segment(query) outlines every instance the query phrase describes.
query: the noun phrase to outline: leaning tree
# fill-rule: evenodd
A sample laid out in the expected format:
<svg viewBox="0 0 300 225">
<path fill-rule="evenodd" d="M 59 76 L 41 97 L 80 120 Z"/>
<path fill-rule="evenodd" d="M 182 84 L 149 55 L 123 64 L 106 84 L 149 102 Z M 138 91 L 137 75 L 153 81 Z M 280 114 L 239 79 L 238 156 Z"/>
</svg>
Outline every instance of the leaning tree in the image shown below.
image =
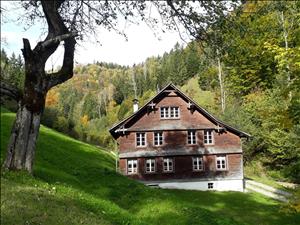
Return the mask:
<svg viewBox="0 0 300 225">
<path fill-rule="evenodd" d="M 121 18 L 130 23 L 144 22 L 151 28 L 155 30 L 176 30 L 182 34 L 184 32 L 192 37 L 202 40 L 206 39 L 206 29 L 222 17 L 226 17 L 226 14 L 238 3 L 225 1 L 188 1 L 182 0 L 170 1 L 146 1 L 142 0 L 136 1 L 102 1 L 80 0 L 76 1 L 58 0 L 31 0 L 29 1 L 20 1 L 21 6 L 25 9 L 26 14 L 22 15 L 22 21 L 30 22 L 31 24 L 35 24 L 37 20 L 44 20 L 47 27 L 47 31 L 44 40 L 39 42 L 32 48 L 29 40 L 24 38 L 22 51 L 25 64 L 25 78 L 23 90 L 19 90 L 12 86 L 4 80 L 1 80 L 1 94 L 9 96 L 18 102 L 18 108 L 7 149 L 6 158 L 4 162 L 3 167 L 10 170 L 26 170 L 32 173 L 37 138 L 39 133 L 40 121 L 45 105 L 45 100 L 47 93 L 51 88 L 68 80 L 73 76 L 74 53 L 77 42 L 92 35 L 97 35 L 97 26 L 103 27 L 110 31 L 115 31 L 119 34 L 126 36 L 124 32 L 118 29 L 118 24 Z M 61 42 L 64 46 L 63 61 L 61 67 L 57 72 L 49 73 L 45 70 L 45 65 L 50 56 L 58 49 Z"/>
</svg>

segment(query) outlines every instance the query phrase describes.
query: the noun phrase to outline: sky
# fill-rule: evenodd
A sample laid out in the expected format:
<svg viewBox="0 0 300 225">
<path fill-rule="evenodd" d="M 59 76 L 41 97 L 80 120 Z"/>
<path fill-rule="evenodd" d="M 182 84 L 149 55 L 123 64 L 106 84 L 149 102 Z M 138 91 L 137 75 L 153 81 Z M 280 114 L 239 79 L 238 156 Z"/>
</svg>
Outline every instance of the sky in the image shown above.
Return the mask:
<svg viewBox="0 0 300 225">
<path fill-rule="evenodd" d="M 126 23 L 126 26 L 125 30 L 129 40 L 127 42 L 123 36 L 117 34 L 113 31 L 110 32 L 99 28 L 97 31 L 98 37 L 97 39 L 100 43 L 88 40 L 84 42 L 80 42 L 75 51 L 75 64 L 83 64 L 92 63 L 98 61 L 116 63 L 122 65 L 129 65 L 129 66 L 143 62 L 147 58 L 153 56 L 163 55 L 163 53 L 171 50 L 177 42 L 181 44 L 185 44 L 177 32 L 166 31 L 165 33 L 160 32 L 157 37 L 146 24 L 140 23 L 139 25 Z M 41 36 L 43 24 L 36 24 L 25 32 L 24 28 L 24 24 L 18 22 L 14 22 L 21 11 L 16 8 L 19 2 L 2 2 L 2 7 L 7 9 L 1 19 L 1 47 L 4 48 L 9 55 L 13 52 L 16 54 L 21 54 L 22 42 L 22 38 L 29 38 L 32 48 L 40 40 L 42 40 L 43 36 Z M 55 68 L 61 64 L 63 51 L 61 46 L 60 48 L 47 62 L 46 69 Z M 120 22 L 125 24 L 123 20 Z"/>
</svg>

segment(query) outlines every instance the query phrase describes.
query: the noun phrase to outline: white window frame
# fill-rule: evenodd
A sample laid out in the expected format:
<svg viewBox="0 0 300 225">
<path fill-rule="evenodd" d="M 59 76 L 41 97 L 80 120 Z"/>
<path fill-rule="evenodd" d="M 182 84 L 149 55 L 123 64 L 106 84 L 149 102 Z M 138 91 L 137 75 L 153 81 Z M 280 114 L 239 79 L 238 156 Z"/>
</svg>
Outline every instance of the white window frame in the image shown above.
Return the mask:
<svg viewBox="0 0 300 225">
<path fill-rule="evenodd" d="M 179 119 L 180 117 L 180 107 L 176 106 L 161 106 L 160 109 L 160 118 L 163 119 Z"/>
<path fill-rule="evenodd" d="M 207 145 L 213 145 L 214 143 L 214 137 L 213 133 L 214 134 L 213 130 L 204 130 L 204 144 Z"/>
<path fill-rule="evenodd" d="M 170 106 L 169 108 L 170 112 L 169 115 L 171 119 L 176 119 L 180 118 L 180 112 L 179 107 L 175 106 Z"/>
<path fill-rule="evenodd" d="M 223 155 L 221 156 L 216 156 L 216 170 L 219 171 L 224 171 L 228 169 L 227 162 L 227 157 Z M 219 169 L 218 166 L 218 161 L 221 167 Z"/>
<path fill-rule="evenodd" d="M 136 159 L 127 159 L 127 174 L 137 174 L 138 170 L 138 160 Z M 134 167 L 134 164 L 136 164 L 136 167 Z"/>
<path fill-rule="evenodd" d="M 153 145 L 156 146 L 162 146 L 164 142 L 164 135 L 162 131 L 158 132 L 154 132 L 153 135 Z M 157 139 L 157 144 L 156 142 Z"/>
<path fill-rule="evenodd" d="M 167 107 L 163 106 L 165 107 L 160 107 L 160 118 L 163 119 L 168 119 L 170 117 L 169 112 L 169 107 Z"/>
<path fill-rule="evenodd" d="M 174 172 L 174 159 L 172 158 L 163 158 L 163 172 L 166 173 Z M 165 166 L 165 162 L 167 162 L 167 166 Z M 172 165 L 171 167 L 170 165 L 170 161 Z"/>
<path fill-rule="evenodd" d="M 145 132 L 140 132 L 136 133 L 136 138 L 135 142 L 136 140 L 135 144 L 136 142 L 136 147 L 146 147 L 147 143 L 147 136 Z M 142 139 L 144 138 L 144 146 L 142 143 Z M 144 137 L 141 137 L 143 136 L 144 134 Z"/>
<path fill-rule="evenodd" d="M 145 173 L 155 173 L 156 171 L 156 160 L 152 158 L 148 159 L 146 159 L 145 162 Z M 148 166 L 149 163 L 149 168 Z"/>
<path fill-rule="evenodd" d="M 193 171 L 203 171 L 204 169 L 203 161 L 203 157 L 193 157 L 192 163 Z M 195 166 L 195 161 L 196 163 L 196 169 Z"/>
<path fill-rule="evenodd" d="M 188 130 L 187 140 L 187 144 L 190 145 L 196 145 L 197 143 L 197 134 L 196 130 Z"/>
</svg>

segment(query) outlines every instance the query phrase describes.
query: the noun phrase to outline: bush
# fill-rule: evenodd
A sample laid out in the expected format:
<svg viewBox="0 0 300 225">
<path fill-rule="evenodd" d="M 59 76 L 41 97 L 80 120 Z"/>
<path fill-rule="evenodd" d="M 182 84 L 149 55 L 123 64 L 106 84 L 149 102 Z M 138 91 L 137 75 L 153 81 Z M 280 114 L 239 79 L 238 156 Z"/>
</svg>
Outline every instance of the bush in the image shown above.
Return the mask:
<svg viewBox="0 0 300 225">
<path fill-rule="evenodd" d="M 53 128 L 55 128 L 55 129 L 64 133 L 68 133 L 69 127 L 69 126 L 68 122 L 66 118 L 62 116 L 58 116 L 56 120 L 55 120 L 53 124 Z"/>
</svg>

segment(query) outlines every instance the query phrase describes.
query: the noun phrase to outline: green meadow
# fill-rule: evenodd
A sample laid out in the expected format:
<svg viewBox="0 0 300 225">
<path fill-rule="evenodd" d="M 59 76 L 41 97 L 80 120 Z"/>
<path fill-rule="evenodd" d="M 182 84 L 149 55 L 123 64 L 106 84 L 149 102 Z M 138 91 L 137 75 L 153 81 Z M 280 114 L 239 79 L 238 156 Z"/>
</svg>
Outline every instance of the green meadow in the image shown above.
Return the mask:
<svg viewBox="0 0 300 225">
<path fill-rule="evenodd" d="M 259 225 L 300 224 L 300 215 L 292 214 L 287 214 L 281 210 L 281 203 L 254 193 L 216 192 L 153 189 L 123 176 L 115 172 L 115 160 L 112 155 L 91 145 L 85 144 L 46 127 L 41 126 L 37 147 L 34 171 L 32 176 L 22 172 L 8 172 L 1 170 L 1 225 L 36 224 L 86 224 L 90 225 L 109 224 L 176 224 L 189 225 L 193 224 L 206 225 L 229 225 L 248 224 Z M 2 108 L 1 115 L 1 162 L 3 162 L 11 128 L 15 115 Z"/>
</svg>

